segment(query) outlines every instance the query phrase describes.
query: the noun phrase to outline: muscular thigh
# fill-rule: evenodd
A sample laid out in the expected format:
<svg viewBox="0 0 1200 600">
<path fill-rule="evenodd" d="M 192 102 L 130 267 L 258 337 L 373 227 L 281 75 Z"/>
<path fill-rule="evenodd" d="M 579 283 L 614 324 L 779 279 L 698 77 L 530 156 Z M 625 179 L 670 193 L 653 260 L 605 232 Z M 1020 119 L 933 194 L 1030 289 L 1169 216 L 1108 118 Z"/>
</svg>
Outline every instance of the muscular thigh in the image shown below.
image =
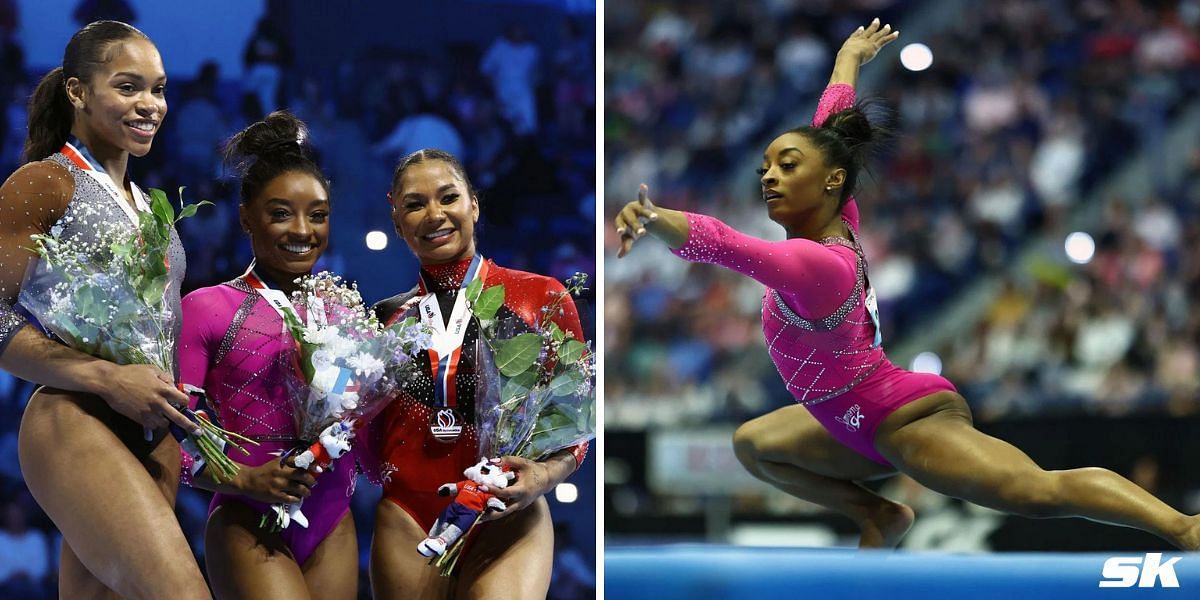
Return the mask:
<svg viewBox="0 0 1200 600">
<path fill-rule="evenodd" d="M 776 410 L 747 422 L 739 428 L 737 436 L 747 436 L 752 439 L 759 459 L 790 464 L 824 476 L 855 480 L 866 480 L 895 474 L 895 470 L 866 458 L 838 441 L 801 405 L 790 405 Z"/>
<path fill-rule="evenodd" d="M 64 534 L 63 567 L 65 592 L 100 589 L 99 580 L 115 584 L 132 570 L 161 561 L 194 561 L 172 510 L 179 473 L 179 450 L 173 439 L 163 438 L 150 442 L 144 440 L 140 426 L 113 412 L 99 397 L 44 388 L 33 395 L 21 422 L 19 446 L 24 477 L 31 493 Z M 131 566 L 129 552 L 140 553 L 154 548 L 158 558 L 139 560 Z"/>
<path fill-rule="evenodd" d="M 376 513 L 376 524 L 371 548 L 370 573 L 373 597 L 380 600 L 395 600 L 413 598 L 449 598 L 449 580 L 439 576 L 438 569 L 428 565 L 429 560 L 417 552 L 417 544 L 426 537 L 426 533 L 410 515 L 390 500 L 382 499 L 378 505 Z"/>
<path fill-rule="evenodd" d="M 317 547 L 307 559 L 302 567 L 304 578 L 313 597 L 325 600 L 352 599 L 357 597 L 358 563 L 357 538 L 352 514 L 348 512 L 335 528 Z"/>
<path fill-rule="evenodd" d="M 229 502 L 217 507 L 210 516 L 205 535 L 206 565 L 213 591 L 217 598 L 293 598 L 302 599 L 310 597 L 304 576 L 279 534 L 265 532 L 259 526 L 260 515 L 248 506 L 235 502 Z"/>
<path fill-rule="evenodd" d="M 519 512 L 491 522 L 482 530 L 460 562 L 460 574 L 457 598 L 477 599 L 511 599 L 544 598 L 548 593 L 553 561 L 554 533 L 548 504 L 543 497 Z"/>
<path fill-rule="evenodd" d="M 958 394 L 944 393 L 927 397 L 901 409 L 912 408 L 911 414 L 901 414 L 893 424 L 885 422 L 876 438 L 876 449 L 901 471 L 923 485 L 941 493 L 977 502 L 992 498 L 996 491 L 1044 475 L 1044 471 L 1021 450 L 1002 440 L 990 436 L 975 429 L 966 403 Z"/>
</svg>

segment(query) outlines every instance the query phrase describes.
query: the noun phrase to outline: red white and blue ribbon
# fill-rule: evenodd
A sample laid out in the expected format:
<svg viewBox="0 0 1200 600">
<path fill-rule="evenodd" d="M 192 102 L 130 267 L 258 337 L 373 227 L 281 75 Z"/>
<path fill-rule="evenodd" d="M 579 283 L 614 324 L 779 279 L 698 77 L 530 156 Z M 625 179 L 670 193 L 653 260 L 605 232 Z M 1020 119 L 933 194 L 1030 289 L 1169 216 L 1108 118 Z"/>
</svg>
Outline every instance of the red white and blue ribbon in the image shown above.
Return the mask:
<svg viewBox="0 0 1200 600">
<path fill-rule="evenodd" d="M 435 375 L 435 399 L 439 407 L 456 407 L 455 379 L 462 353 L 462 346 L 470 316 L 466 296 L 466 288 L 477 278 L 481 280 L 486 278 L 488 267 L 482 256 L 477 254 L 473 259 L 461 283 L 448 321 L 444 321 L 436 295 L 432 293 L 423 273 L 420 277 L 420 291 L 424 295 L 418 304 L 421 321 L 432 329 L 432 344 L 428 351 L 432 371 Z"/>
<path fill-rule="evenodd" d="M 75 138 L 71 138 L 59 151 L 74 164 L 98 182 L 117 203 L 135 226 L 139 225 L 138 211 L 149 212 L 150 208 L 143 192 L 136 184 L 130 183 L 134 206 L 130 205 L 116 184 L 86 147 Z"/>
</svg>

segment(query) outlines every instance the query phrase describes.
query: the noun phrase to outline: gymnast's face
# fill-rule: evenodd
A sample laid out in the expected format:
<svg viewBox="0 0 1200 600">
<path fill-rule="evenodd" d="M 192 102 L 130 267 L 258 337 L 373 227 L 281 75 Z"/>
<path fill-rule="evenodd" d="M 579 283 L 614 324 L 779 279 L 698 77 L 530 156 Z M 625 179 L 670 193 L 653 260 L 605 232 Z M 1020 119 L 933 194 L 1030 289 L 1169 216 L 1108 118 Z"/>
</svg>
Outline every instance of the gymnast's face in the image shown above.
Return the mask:
<svg viewBox="0 0 1200 600">
<path fill-rule="evenodd" d="M 789 132 L 776 138 L 767 148 L 759 172 L 761 176 L 762 198 L 766 204 L 769 218 L 790 230 L 806 229 L 805 224 L 811 225 L 818 220 L 827 220 L 831 212 L 836 212 L 841 186 L 844 182 L 845 170 L 827 165 L 824 154 L 801 133 Z M 826 191 L 826 186 L 830 186 L 832 190 Z"/>
<path fill-rule="evenodd" d="M 404 171 L 397 187 L 392 194 L 393 209 L 392 216 L 397 233 L 402 237 L 422 264 L 439 264 L 458 261 L 475 255 L 474 226 L 478 219 L 479 209 L 476 198 L 472 196 L 463 177 L 446 160 L 428 159 L 408 166 Z"/>
<path fill-rule="evenodd" d="M 239 213 L 243 229 L 250 234 L 257 268 L 282 285 L 298 276 L 310 273 L 315 263 L 327 247 L 329 228 L 330 205 L 325 188 L 320 181 L 310 174 L 298 171 L 290 171 L 277 176 L 265 185 L 259 195 L 240 207 Z"/>
<path fill-rule="evenodd" d="M 152 42 L 140 38 L 131 38 L 113 43 L 105 50 L 108 60 L 99 66 L 86 84 L 74 76 L 66 81 L 68 97 L 75 109 L 74 133 L 83 137 L 93 146 L 92 152 L 123 151 L 138 157 L 147 154 L 167 112 L 165 94 L 166 76 L 160 55 Z"/>
</svg>

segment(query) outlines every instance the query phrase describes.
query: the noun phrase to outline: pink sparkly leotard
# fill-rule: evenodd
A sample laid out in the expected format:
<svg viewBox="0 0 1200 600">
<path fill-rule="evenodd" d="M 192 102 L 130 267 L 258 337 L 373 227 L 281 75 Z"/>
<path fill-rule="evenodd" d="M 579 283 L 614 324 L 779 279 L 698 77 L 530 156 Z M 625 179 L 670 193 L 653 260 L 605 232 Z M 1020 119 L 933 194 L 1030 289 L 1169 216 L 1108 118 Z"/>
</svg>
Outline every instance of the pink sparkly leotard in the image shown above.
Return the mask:
<svg viewBox="0 0 1200 600">
<path fill-rule="evenodd" d="M 752 277 L 767 286 L 762 303 L 763 330 L 770 355 L 789 391 L 838 440 L 874 462 L 891 465 L 874 447 L 874 435 L 880 423 L 897 408 L 938 391 L 955 391 L 954 385 L 940 376 L 906 371 L 893 365 L 876 342 L 876 326 L 867 309 L 867 262 L 858 241 L 859 214 L 853 197 L 844 207 L 842 216 L 854 239 L 832 237 L 816 242 L 804 238 L 770 242 L 740 233 L 715 218 L 688 213 L 689 240 L 674 252 L 686 260 L 716 264 Z M 823 93 L 813 124 L 818 127 L 828 116 L 849 107 L 855 99 L 852 86 L 835 83 Z"/>
<path fill-rule="evenodd" d="M 204 388 L 213 409 L 224 427 L 259 442 L 258 446 L 244 445 L 252 453 L 248 457 L 236 451 L 228 453 L 237 461 L 254 467 L 279 458 L 276 453 L 292 449 L 299 444 L 284 374 L 292 367 L 293 339 L 284 331 L 282 319 L 256 291 L 239 278 L 221 285 L 196 290 L 183 299 L 183 328 L 179 347 L 181 382 Z M 294 524 L 283 530 L 282 536 L 301 566 L 321 542 L 349 512 L 349 502 L 354 489 L 356 457 L 354 451 L 338 459 L 331 468 L 319 476 L 310 496 L 305 499 L 302 508 L 310 523 L 307 529 Z M 262 513 L 269 511 L 268 505 L 239 496 L 217 493 L 210 504 L 210 512 L 226 502 L 240 502 Z M 190 458 L 184 453 L 184 479 L 188 478 Z M 296 306 L 302 315 L 304 307 Z"/>
</svg>

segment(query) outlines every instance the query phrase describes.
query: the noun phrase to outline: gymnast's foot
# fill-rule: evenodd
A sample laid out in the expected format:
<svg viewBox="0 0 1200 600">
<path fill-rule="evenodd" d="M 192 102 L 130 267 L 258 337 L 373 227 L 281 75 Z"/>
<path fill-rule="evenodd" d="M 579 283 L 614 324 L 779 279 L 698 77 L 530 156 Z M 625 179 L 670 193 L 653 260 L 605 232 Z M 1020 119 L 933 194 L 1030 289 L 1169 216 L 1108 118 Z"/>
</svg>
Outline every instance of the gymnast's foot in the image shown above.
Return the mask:
<svg viewBox="0 0 1200 600">
<path fill-rule="evenodd" d="M 912 525 L 915 518 L 915 513 L 911 508 L 904 504 L 886 501 L 864 520 L 859 522 L 861 533 L 859 548 L 896 548 Z"/>
</svg>

